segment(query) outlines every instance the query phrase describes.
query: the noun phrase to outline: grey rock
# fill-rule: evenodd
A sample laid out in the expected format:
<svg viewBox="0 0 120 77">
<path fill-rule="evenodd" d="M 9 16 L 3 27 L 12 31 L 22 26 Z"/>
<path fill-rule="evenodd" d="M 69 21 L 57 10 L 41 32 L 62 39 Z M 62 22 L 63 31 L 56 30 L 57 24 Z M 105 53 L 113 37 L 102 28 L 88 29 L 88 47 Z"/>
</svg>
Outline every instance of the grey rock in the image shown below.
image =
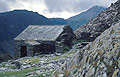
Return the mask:
<svg viewBox="0 0 120 77">
<path fill-rule="evenodd" d="M 65 75 L 62 74 L 58 75 L 58 77 L 65 77 L 63 76 Z"/>
<path fill-rule="evenodd" d="M 78 39 L 85 39 L 89 41 L 90 39 L 92 41 L 97 37 L 104 31 L 114 24 L 119 21 L 120 15 L 118 8 L 120 7 L 119 3 L 117 2 L 115 3 L 105 10 L 100 13 L 97 17 L 91 20 L 87 23 L 86 24 L 81 26 L 82 27 L 78 27 L 80 28 L 74 31 L 74 32 Z"/>
</svg>

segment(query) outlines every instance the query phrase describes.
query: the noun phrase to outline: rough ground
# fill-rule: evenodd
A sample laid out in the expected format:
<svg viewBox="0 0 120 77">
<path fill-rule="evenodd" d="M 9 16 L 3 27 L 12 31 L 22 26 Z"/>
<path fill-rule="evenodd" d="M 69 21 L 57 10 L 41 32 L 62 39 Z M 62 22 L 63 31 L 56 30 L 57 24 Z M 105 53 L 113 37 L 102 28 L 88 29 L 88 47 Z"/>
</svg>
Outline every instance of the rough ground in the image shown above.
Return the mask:
<svg viewBox="0 0 120 77">
<path fill-rule="evenodd" d="M 71 77 L 120 77 L 120 25 L 120 21 L 115 25 L 114 25 L 105 31 L 97 38 L 96 39 L 94 42 L 90 43 L 85 47 L 77 52 L 73 57 L 73 58 L 66 62 L 67 63 L 60 68 L 54 73 L 54 76 L 56 76 L 60 74 L 63 74 L 64 76 Z"/>
<path fill-rule="evenodd" d="M 74 49 L 70 50 L 70 52 L 67 52 L 63 54 L 60 56 L 55 56 L 54 54 L 48 55 L 42 55 L 31 57 L 26 57 L 16 60 L 10 60 L 7 62 L 0 63 L 0 77 L 50 77 L 54 71 L 60 67 L 67 61 L 69 60 L 76 51 L 77 50 L 72 50 Z"/>
</svg>

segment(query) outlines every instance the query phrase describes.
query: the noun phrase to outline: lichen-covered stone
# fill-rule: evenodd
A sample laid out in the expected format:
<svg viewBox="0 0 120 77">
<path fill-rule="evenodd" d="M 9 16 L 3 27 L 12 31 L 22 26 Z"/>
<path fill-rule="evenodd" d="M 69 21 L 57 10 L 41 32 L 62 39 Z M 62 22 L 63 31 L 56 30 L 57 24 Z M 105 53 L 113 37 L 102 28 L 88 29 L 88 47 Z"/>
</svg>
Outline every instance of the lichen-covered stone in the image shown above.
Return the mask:
<svg viewBox="0 0 120 77">
<path fill-rule="evenodd" d="M 108 29 L 105 31 L 91 43 L 90 43 L 85 47 L 83 49 L 79 49 L 79 51 L 74 55 L 73 55 L 72 59 L 68 60 L 64 66 L 61 68 L 66 67 L 68 67 L 61 71 L 68 70 L 71 76 L 76 77 L 105 77 L 119 77 L 120 75 L 120 69 L 119 71 L 120 67 L 120 32 L 119 34 L 120 28 L 120 21 L 118 21 L 118 23 L 112 26 Z M 73 75 L 73 71 L 76 67 L 78 68 L 77 72 L 74 74 Z M 112 31 L 115 31 L 111 33 L 110 31 L 114 30 Z M 61 72 L 60 69 L 59 72 Z"/>
</svg>

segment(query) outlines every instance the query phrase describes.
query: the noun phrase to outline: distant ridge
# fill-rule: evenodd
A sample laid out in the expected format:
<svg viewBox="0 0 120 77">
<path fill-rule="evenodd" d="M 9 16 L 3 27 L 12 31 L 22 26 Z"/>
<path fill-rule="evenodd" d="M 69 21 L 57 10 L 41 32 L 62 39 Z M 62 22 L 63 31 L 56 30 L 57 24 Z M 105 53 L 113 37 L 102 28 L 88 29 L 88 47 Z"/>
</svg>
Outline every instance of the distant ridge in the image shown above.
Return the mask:
<svg viewBox="0 0 120 77">
<path fill-rule="evenodd" d="M 50 21 L 55 25 L 63 25 L 67 24 L 67 21 L 65 19 L 61 18 L 49 18 Z"/>
<path fill-rule="evenodd" d="M 101 12 L 107 8 L 100 6 L 96 5 L 92 7 L 86 11 L 74 16 L 67 19 L 67 24 L 69 24 L 73 29 L 74 30 L 78 29 L 80 26 L 86 23 L 90 20 L 94 18 Z"/>
</svg>

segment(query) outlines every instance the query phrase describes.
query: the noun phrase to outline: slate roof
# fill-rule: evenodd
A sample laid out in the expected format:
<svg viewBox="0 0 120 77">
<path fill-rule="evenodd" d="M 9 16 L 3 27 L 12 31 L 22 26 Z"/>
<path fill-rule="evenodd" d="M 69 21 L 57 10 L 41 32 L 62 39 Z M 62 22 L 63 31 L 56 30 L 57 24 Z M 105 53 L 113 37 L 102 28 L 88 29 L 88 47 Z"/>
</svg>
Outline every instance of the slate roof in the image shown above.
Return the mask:
<svg viewBox="0 0 120 77">
<path fill-rule="evenodd" d="M 29 25 L 24 31 L 17 36 L 14 40 L 35 40 L 50 41 L 55 41 L 62 32 L 63 32 L 65 25 Z"/>
</svg>

